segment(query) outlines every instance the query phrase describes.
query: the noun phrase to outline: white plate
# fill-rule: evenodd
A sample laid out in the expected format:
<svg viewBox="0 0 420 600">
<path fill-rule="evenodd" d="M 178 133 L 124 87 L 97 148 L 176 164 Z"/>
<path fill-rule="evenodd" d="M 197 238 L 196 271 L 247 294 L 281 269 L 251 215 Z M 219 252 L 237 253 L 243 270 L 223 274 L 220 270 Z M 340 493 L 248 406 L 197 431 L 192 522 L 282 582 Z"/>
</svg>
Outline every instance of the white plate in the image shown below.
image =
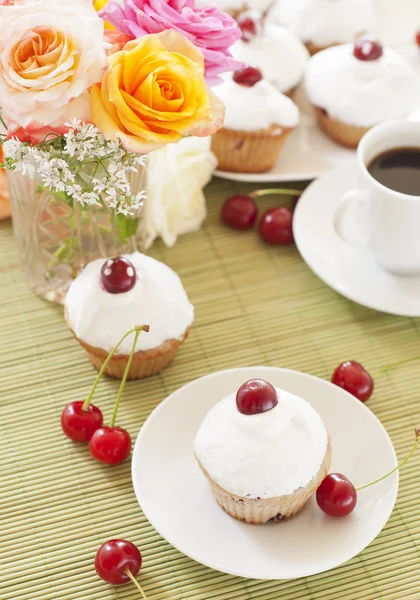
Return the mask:
<svg viewBox="0 0 420 600">
<path fill-rule="evenodd" d="M 354 151 L 343 147 L 330 140 L 317 126 L 313 116 L 311 108 L 301 85 L 294 99 L 301 112 L 301 123 L 290 136 L 279 157 L 278 161 L 271 171 L 259 174 L 243 173 L 234 173 L 216 170 L 214 174 L 221 178 L 245 182 L 270 182 L 303 181 L 310 180 L 344 163 L 355 155 Z"/>
<path fill-rule="evenodd" d="M 331 170 L 344 165 L 347 161 L 355 156 L 355 151 L 344 147 L 336 143 L 326 136 L 318 127 L 313 116 L 312 108 L 301 84 L 294 98 L 301 112 L 301 123 L 289 138 L 276 164 L 271 171 L 259 174 L 237 173 L 216 170 L 214 174 L 221 178 L 238 181 L 267 183 L 272 182 L 303 181 L 314 179 Z M 415 70 L 420 74 L 420 51 L 415 43 L 406 43 L 402 46 L 398 46 L 398 50 Z"/>
<path fill-rule="evenodd" d="M 343 241 L 336 233 L 333 226 L 333 215 L 338 202 L 345 192 L 358 187 L 357 165 L 354 160 L 350 164 L 324 175 L 306 188 L 299 201 L 295 213 L 293 227 L 296 244 L 304 260 L 317 276 L 337 292 L 357 303 L 376 310 L 392 314 L 411 317 L 420 317 L 420 276 L 398 276 L 390 274 L 376 264 L 368 248 L 363 250 L 355 248 Z"/>
<path fill-rule="evenodd" d="M 303 577 L 333 568 L 355 556 L 375 538 L 387 522 L 395 503 L 398 490 L 398 473 L 394 474 L 382 482 L 359 493 L 358 507 L 348 518 L 336 519 L 325 516 L 312 498 L 299 515 L 285 523 L 255 526 L 238 522 L 226 514 L 213 499 L 208 482 L 203 476 L 193 456 L 193 440 L 204 417 L 214 404 L 249 378 L 260 377 L 308 400 L 321 415 L 332 438 L 333 450 L 332 470 L 345 473 L 357 486 L 371 481 L 394 467 L 397 463 L 395 452 L 387 432 L 369 409 L 342 389 L 310 375 L 272 367 L 249 367 L 218 372 L 191 382 L 167 398 L 149 417 L 138 436 L 133 453 L 132 476 L 136 496 L 146 516 L 158 532 L 176 548 L 193 559 L 216 570 L 243 577 L 263 579 L 284 579 Z"/>
</svg>

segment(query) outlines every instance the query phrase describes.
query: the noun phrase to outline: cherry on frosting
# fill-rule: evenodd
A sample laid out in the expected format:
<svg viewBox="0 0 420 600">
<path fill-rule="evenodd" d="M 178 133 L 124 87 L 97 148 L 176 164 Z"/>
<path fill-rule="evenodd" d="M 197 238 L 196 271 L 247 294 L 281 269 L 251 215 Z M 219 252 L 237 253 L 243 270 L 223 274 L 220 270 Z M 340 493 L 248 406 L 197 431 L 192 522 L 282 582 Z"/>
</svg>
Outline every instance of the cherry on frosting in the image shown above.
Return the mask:
<svg viewBox="0 0 420 600">
<path fill-rule="evenodd" d="M 247 43 L 251 41 L 253 37 L 257 36 L 262 30 L 262 19 L 260 15 L 254 11 L 247 11 L 240 14 L 237 20 L 238 25 L 241 30 L 242 36 L 242 41 Z"/>
<path fill-rule="evenodd" d="M 259 69 L 252 67 L 246 67 L 239 71 L 235 71 L 233 75 L 233 80 L 237 83 L 244 86 L 249 87 L 253 87 L 257 83 L 263 78 L 261 71 Z"/>
<path fill-rule="evenodd" d="M 238 411 L 245 415 L 254 415 L 269 411 L 275 407 L 278 403 L 277 393 L 274 387 L 269 383 L 262 379 L 253 379 L 244 383 L 239 389 L 236 396 L 236 403 Z"/>
<path fill-rule="evenodd" d="M 134 286 L 136 282 L 136 270 L 130 260 L 124 257 L 118 256 L 120 257 L 110 258 L 105 262 L 101 270 L 101 282 L 106 291 L 112 294 L 124 293 L 130 291 Z"/>
<path fill-rule="evenodd" d="M 379 41 L 372 36 L 362 36 L 355 41 L 353 53 L 355 57 L 359 60 L 364 61 L 371 61 L 379 59 L 383 54 L 383 48 Z"/>
<path fill-rule="evenodd" d="M 420 30 L 418 31 L 417 32 L 415 38 L 416 43 L 420 49 Z"/>
</svg>

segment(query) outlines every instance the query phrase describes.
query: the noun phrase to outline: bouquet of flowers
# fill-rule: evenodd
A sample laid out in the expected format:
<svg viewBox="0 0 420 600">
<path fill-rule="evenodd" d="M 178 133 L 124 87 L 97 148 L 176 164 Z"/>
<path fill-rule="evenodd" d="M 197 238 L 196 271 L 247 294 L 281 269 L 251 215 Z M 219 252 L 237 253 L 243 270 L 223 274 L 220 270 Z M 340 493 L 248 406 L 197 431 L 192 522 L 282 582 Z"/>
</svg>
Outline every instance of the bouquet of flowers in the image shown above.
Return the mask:
<svg viewBox="0 0 420 600">
<path fill-rule="evenodd" d="M 240 35 L 236 22 L 215 6 L 196 7 L 195 0 L 99 0 L 72 0 L 68 3 L 55 0 L 0 0 L 0 100 L 4 161 L 2 167 L 35 181 L 38 195 L 49 191 L 73 209 L 76 204 L 86 208 L 98 206 L 111 210 L 123 243 L 136 227 L 138 212 L 144 200 L 144 190 L 136 187 L 134 175 L 145 164 L 145 154 L 188 136 L 202 137 L 213 134 L 223 123 L 224 107 L 208 86 L 218 82 L 221 74 L 238 68 L 228 49 Z M 71 239 L 61 256 L 75 254 L 75 242 Z M 20 190 L 11 184 L 12 200 Z"/>
</svg>

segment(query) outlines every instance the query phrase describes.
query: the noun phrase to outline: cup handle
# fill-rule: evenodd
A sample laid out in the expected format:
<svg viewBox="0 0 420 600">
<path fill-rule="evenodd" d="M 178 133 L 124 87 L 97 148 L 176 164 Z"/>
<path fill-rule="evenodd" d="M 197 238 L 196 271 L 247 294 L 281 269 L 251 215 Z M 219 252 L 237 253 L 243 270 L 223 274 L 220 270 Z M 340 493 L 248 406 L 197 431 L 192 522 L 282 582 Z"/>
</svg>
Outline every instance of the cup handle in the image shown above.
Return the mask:
<svg viewBox="0 0 420 600">
<path fill-rule="evenodd" d="M 360 247 L 365 246 L 368 242 L 370 236 L 371 212 L 371 200 L 369 192 L 361 190 L 354 190 L 346 193 L 341 199 L 337 207 L 334 217 L 333 223 L 335 231 L 342 240 L 353 246 Z"/>
</svg>

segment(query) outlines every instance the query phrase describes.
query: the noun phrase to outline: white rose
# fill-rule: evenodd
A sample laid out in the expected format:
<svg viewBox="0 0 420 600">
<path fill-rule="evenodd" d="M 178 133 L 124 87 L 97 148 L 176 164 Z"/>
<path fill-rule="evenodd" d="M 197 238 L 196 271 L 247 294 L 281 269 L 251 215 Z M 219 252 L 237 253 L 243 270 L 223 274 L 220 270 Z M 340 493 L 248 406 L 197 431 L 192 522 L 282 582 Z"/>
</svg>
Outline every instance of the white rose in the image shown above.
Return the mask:
<svg viewBox="0 0 420 600">
<path fill-rule="evenodd" d="M 106 62 L 103 40 L 104 24 L 95 11 L 91 0 L 70 0 L 66 1 L 48 0 L 16 0 L 15 5 L 0 5 L 0 104 L 7 121 L 9 133 L 24 139 L 40 142 L 43 132 L 54 131 L 62 135 L 64 124 L 74 117 L 88 121 L 90 114 L 88 88 L 102 79 Z"/>
<path fill-rule="evenodd" d="M 206 216 L 206 206 L 203 188 L 210 180 L 217 163 L 215 156 L 210 152 L 210 138 L 198 138 L 191 137 L 182 139 L 178 144 L 171 144 L 150 154 L 148 159 L 147 180 L 147 197 L 144 210 L 144 222 L 147 248 L 159 235 L 167 246 L 171 246 L 176 242 L 178 235 L 198 230 Z"/>
</svg>

